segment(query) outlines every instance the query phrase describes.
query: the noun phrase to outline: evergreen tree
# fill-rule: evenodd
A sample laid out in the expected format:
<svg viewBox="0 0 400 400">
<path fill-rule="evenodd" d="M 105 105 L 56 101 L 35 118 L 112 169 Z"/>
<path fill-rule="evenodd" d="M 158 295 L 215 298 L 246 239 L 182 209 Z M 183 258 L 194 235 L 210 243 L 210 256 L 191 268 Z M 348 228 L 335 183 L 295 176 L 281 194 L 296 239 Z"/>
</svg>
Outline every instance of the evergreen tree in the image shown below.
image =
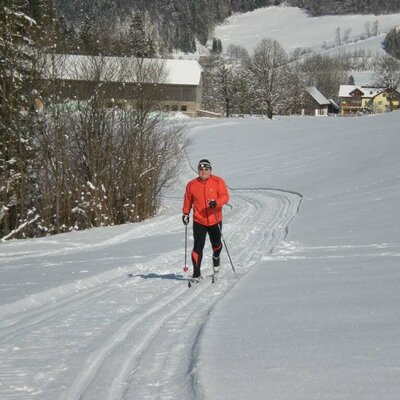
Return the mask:
<svg viewBox="0 0 400 400">
<path fill-rule="evenodd" d="M 400 59 L 400 29 L 398 28 L 394 28 L 389 31 L 384 40 L 383 44 L 385 49 L 387 53 L 398 59 Z"/>
<path fill-rule="evenodd" d="M 97 38 L 95 27 L 95 23 L 94 19 L 86 15 L 82 23 L 79 34 L 79 49 L 81 54 L 92 55 L 96 55 L 100 54 L 100 44 Z"/>
<path fill-rule="evenodd" d="M 53 1 L 54 0 L 30 0 L 30 8 L 31 12 L 30 16 L 36 20 L 36 28 L 33 33 L 33 37 L 36 47 L 45 53 L 54 52 L 58 52 L 60 47 L 61 39 L 59 26 L 59 22 Z"/>
<path fill-rule="evenodd" d="M 220 39 L 214 38 L 213 39 L 211 52 L 215 54 L 221 54 L 223 49 L 222 48 L 222 43 Z"/>
<path fill-rule="evenodd" d="M 150 58 L 155 56 L 156 52 L 155 44 L 151 37 L 146 32 L 143 20 L 139 12 L 135 12 L 132 16 L 129 27 L 128 39 L 129 45 L 129 51 L 130 55 L 141 58 Z"/>
<path fill-rule="evenodd" d="M 33 194 L 35 186 L 35 176 L 33 167 L 35 160 L 35 143 L 32 137 L 30 116 L 33 105 L 32 76 L 33 54 L 31 34 L 36 24 L 34 20 L 24 13 L 24 1 L 4 0 L 0 7 L 0 24 L 2 28 L 0 34 L 0 237 L 4 237 L 13 232 L 17 232 L 37 218 L 35 212 Z"/>
<path fill-rule="evenodd" d="M 76 54 L 78 49 L 79 45 L 76 32 L 74 26 L 67 21 L 64 16 L 60 16 L 58 22 L 59 29 L 60 33 L 59 39 L 58 52 L 65 54 Z"/>
</svg>

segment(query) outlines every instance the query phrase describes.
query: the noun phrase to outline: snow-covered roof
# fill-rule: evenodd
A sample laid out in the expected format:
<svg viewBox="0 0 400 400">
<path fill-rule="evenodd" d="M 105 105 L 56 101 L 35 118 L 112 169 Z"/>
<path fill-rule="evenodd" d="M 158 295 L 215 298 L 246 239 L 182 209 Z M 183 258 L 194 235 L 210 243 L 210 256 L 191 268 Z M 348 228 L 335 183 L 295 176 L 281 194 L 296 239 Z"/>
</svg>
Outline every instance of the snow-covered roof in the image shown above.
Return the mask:
<svg viewBox="0 0 400 400">
<path fill-rule="evenodd" d="M 199 85 L 201 78 L 202 69 L 197 60 L 153 59 L 141 59 L 130 57 L 95 56 L 73 55 L 59 55 L 47 55 L 44 62 L 43 75 L 48 78 L 54 77 L 58 79 L 67 80 L 96 80 L 112 82 L 121 82 L 125 83 L 134 82 L 161 83 L 175 85 Z"/>
<path fill-rule="evenodd" d="M 328 99 L 315 87 L 308 87 L 307 90 L 310 95 L 317 101 L 319 105 L 329 105 L 330 103 Z"/>
<path fill-rule="evenodd" d="M 339 92 L 339 97 L 351 97 L 350 93 L 354 91 L 355 89 L 359 89 L 363 94 L 363 96 L 361 97 L 368 98 L 373 97 L 384 89 L 385 88 L 379 87 L 362 86 L 358 85 L 340 85 Z"/>
<path fill-rule="evenodd" d="M 364 96 L 361 97 L 372 97 L 376 96 L 376 95 L 384 90 L 384 88 L 382 87 L 369 87 L 363 86 L 362 89 L 363 93 L 364 91 Z"/>
<path fill-rule="evenodd" d="M 169 59 L 164 61 L 167 63 L 165 65 L 168 71 L 168 83 L 180 85 L 198 85 L 200 81 L 202 71 L 202 67 L 200 65 L 197 60 L 183 60 Z"/>
</svg>

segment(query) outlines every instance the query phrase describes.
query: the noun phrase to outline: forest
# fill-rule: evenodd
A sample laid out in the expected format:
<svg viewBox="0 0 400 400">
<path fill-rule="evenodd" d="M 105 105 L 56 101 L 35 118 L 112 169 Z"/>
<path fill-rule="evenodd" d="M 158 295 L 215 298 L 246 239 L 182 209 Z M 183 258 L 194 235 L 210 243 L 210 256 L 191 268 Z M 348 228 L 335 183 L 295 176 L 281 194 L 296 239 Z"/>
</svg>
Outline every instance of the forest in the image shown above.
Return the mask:
<svg viewBox="0 0 400 400">
<path fill-rule="evenodd" d="M 101 46 L 98 51 L 113 53 L 124 51 L 124 45 L 131 21 L 132 15 L 139 14 L 142 21 L 143 28 L 157 45 L 159 54 L 171 53 L 174 48 L 186 52 L 192 52 L 196 50 L 196 42 L 204 46 L 211 37 L 214 27 L 234 13 L 251 11 L 258 8 L 263 7 L 282 5 L 294 6 L 306 9 L 311 15 L 316 16 L 330 14 L 380 14 L 396 12 L 400 12 L 400 0 L 289 0 L 285 1 L 275 0 L 151 0 L 55 0 L 55 7 L 58 13 L 62 18 L 64 32 L 68 34 L 70 47 L 74 47 L 83 31 L 92 31 L 94 36 L 100 38 Z M 47 0 L 30 0 L 30 3 L 44 2 Z"/>
</svg>

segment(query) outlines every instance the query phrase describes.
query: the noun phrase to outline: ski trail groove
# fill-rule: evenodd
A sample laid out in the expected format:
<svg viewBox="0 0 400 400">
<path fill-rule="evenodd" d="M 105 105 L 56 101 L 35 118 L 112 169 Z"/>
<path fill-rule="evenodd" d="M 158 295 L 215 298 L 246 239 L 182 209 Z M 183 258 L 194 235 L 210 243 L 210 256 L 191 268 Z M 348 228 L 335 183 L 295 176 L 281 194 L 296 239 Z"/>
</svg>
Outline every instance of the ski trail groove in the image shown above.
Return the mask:
<svg viewBox="0 0 400 400">
<path fill-rule="evenodd" d="M 19 335 L 23 334 L 27 329 L 31 329 L 36 325 L 44 323 L 48 323 L 54 319 L 80 308 L 85 307 L 96 301 L 100 298 L 107 295 L 111 292 L 112 288 L 95 288 L 84 292 L 76 294 L 70 299 L 63 300 L 49 306 L 48 305 L 37 310 L 32 311 L 22 317 L 12 321 L 8 321 L 7 326 L 0 331 L 0 338 L 5 342 L 14 338 Z"/>
<path fill-rule="evenodd" d="M 87 400 L 105 398 L 109 400 L 136 399 L 145 400 L 166 399 L 204 400 L 206 395 L 199 372 L 199 357 L 204 329 L 217 304 L 263 256 L 272 252 L 275 245 L 287 235 L 288 226 L 297 213 L 302 198 L 298 194 L 269 189 L 232 189 L 231 204 L 225 210 L 223 233 L 236 270 L 234 277 L 226 253 L 222 254 L 222 267 L 216 283 L 211 284 L 208 275 L 211 271 L 210 246 L 206 245 L 203 264 L 204 281 L 188 289 L 187 282 L 175 273 L 183 258 L 182 249 L 171 251 L 134 268 L 135 274 L 131 278 L 108 275 L 90 287 L 60 296 L 55 303 L 47 301 L 39 307 L 23 310 L 16 308 L 16 315 L 11 316 L 0 325 L 0 354 L 7 354 L 0 369 L 0 381 L 10 382 L 9 389 L 0 386 L 1 400 L 51 400 L 55 398 L 69 400 Z M 111 253 L 114 245 L 142 235 L 150 235 L 153 228 L 165 229 L 179 218 L 177 215 L 139 226 L 114 238 L 101 241 L 98 245 L 107 246 Z M 22 360 L 33 358 L 40 365 L 32 373 Z M 18 348 L 24 348 L 24 358 L 19 357 Z M 57 365 L 51 366 L 47 360 L 57 360 Z M 68 387 L 59 385 L 60 381 L 69 383 Z M 49 371 L 47 376 L 41 373 L 46 367 Z M 58 250 L 63 257 L 69 251 Z M 43 351 L 48 341 L 52 346 Z M 8 343 L 14 336 L 15 344 Z M 140 274 L 145 269 L 149 274 Z M 14 369 L 13 377 L 8 373 Z M 84 246 L 83 253 L 89 250 Z"/>
<path fill-rule="evenodd" d="M 199 351 L 201 337 L 207 319 L 220 298 L 224 296 L 234 285 L 237 281 L 233 276 L 227 265 L 219 280 L 209 288 L 207 282 L 201 282 L 201 289 L 196 286 L 192 290 L 201 290 L 200 299 L 203 306 L 199 310 L 198 304 L 191 301 L 186 304 L 167 317 L 163 322 L 164 329 L 159 328 L 157 332 L 153 333 L 151 339 L 134 363 L 129 358 L 125 361 L 123 371 L 114 383 L 121 386 L 120 391 L 110 394 L 109 400 L 121 398 L 160 399 L 174 399 L 178 398 L 193 399 L 203 399 L 203 391 L 197 371 L 197 355 Z M 253 251 L 261 249 L 265 245 L 276 244 L 275 241 L 286 235 L 286 228 L 279 234 L 269 234 L 270 229 L 273 233 L 281 225 L 284 218 L 291 220 L 295 214 L 289 212 L 291 203 L 288 198 L 276 193 L 272 196 L 276 202 L 276 215 L 266 226 L 259 222 L 265 212 L 263 205 L 264 192 L 255 196 L 253 192 L 238 194 L 237 199 L 241 212 L 235 219 L 233 226 L 224 225 L 224 233 L 229 241 L 233 240 L 240 228 L 250 218 L 255 224 L 255 231 L 243 238 L 243 231 L 241 236 L 242 245 L 240 250 L 236 252 L 235 257 L 240 258 L 246 267 L 241 269 L 240 274 L 247 272 L 251 266 L 261 258 L 262 252 L 255 256 Z M 179 384 L 170 383 L 176 380 Z M 183 365 L 187 366 L 183 373 Z M 166 352 L 165 349 L 174 349 Z"/>
</svg>

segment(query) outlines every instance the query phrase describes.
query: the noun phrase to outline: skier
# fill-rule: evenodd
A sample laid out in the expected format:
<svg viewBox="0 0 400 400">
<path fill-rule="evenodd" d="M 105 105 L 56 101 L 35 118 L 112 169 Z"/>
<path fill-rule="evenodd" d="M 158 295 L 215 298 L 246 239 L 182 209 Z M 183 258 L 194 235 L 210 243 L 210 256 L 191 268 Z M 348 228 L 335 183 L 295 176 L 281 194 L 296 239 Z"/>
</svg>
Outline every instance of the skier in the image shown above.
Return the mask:
<svg viewBox="0 0 400 400">
<path fill-rule="evenodd" d="M 223 179 L 212 174 L 212 170 L 211 163 L 206 159 L 201 159 L 198 164 L 198 177 L 192 180 L 187 184 L 184 197 L 182 221 L 184 225 L 188 225 L 190 219 L 189 214 L 193 207 L 193 227 L 194 245 L 191 255 L 193 267 L 193 277 L 192 281 L 198 283 L 201 279 L 201 264 L 207 232 L 209 236 L 213 251 L 213 269 L 215 274 L 219 271 L 220 261 L 220 255 L 222 248 L 221 236 L 222 222 L 222 208 L 229 200 L 229 195 L 227 187 Z"/>
</svg>

